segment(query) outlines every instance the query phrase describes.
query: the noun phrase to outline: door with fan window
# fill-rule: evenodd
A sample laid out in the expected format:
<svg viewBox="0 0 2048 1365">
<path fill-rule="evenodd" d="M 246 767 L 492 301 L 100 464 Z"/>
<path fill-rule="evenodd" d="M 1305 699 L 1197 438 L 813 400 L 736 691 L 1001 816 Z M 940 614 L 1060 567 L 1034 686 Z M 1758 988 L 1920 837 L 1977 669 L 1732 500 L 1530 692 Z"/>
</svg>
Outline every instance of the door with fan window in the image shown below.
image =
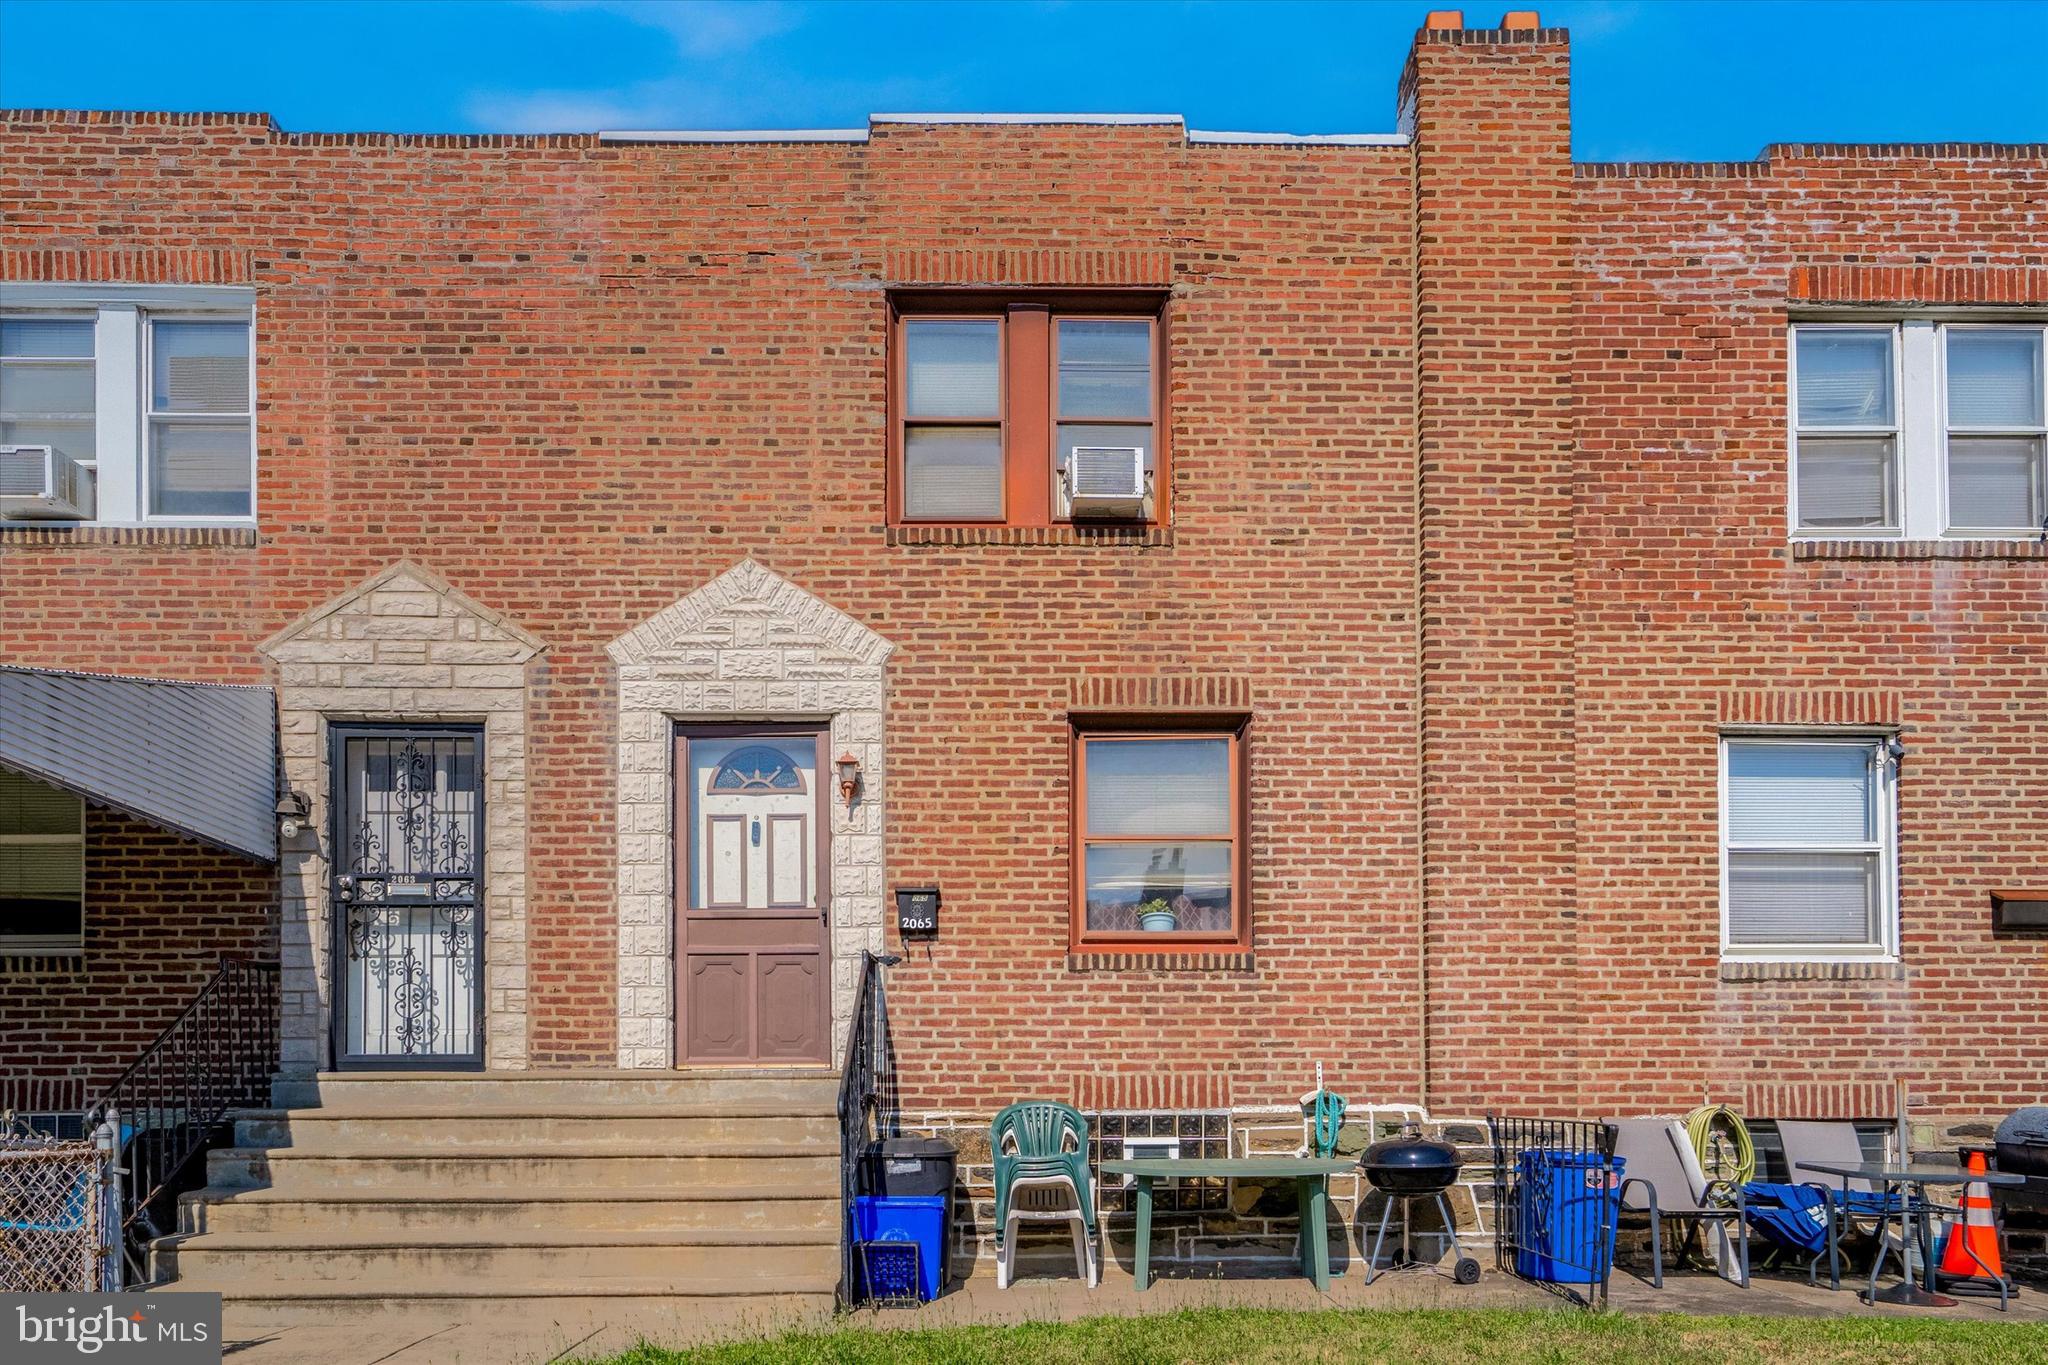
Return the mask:
<svg viewBox="0 0 2048 1365">
<path fill-rule="evenodd" d="M 829 905 L 829 815 L 825 728 L 818 726 L 684 728 L 677 733 L 675 760 L 678 1056 L 684 1064 L 827 1061 L 827 913 Z"/>
</svg>

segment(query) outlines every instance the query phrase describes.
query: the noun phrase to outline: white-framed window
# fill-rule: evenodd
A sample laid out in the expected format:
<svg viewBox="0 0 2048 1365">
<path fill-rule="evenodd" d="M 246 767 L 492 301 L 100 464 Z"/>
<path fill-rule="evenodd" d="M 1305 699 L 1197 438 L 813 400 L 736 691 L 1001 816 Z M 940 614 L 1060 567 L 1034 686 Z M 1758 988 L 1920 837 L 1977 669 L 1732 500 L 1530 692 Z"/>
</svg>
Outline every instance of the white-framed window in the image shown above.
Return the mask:
<svg viewBox="0 0 2048 1365">
<path fill-rule="evenodd" d="M 1794 415 L 1797 444 L 1793 484 L 1794 524 L 1802 533 L 1888 535 L 1901 531 L 1898 456 L 1898 350 L 1893 327 L 1798 327 L 1794 339 Z"/>
<path fill-rule="evenodd" d="M 150 516 L 246 519 L 253 511 L 251 339 L 247 320 L 151 314 L 147 319 L 149 459 L 145 478 Z"/>
<path fill-rule="evenodd" d="M 252 290 L 238 286 L 0 284 L 0 445 L 49 446 L 90 473 L 92 524 L 248 525 L 255 522 L 256 462 Z"/>
<path fill-rule="evenodd" d="M 0 443 L 50 446 L 81 463 L 91 464 L 95 459 L 96 393 L 95 320 L 90 314 L 0 314 Z"/>
<path fill-rule="evenodd" d="M 84 812 L 81 798 L 7 769 L 0 769 L 0 956 L 74 955 L 81 952 L 84 866 Z"/>
<path fill-rule="evenodd" d="M 2035 324 L 1908 318 L 1897 320 L 1795 323 L 1789 349 L 1791 462 L 1788 497 L 1791 531 L 1796 538 L 2048 538 L 2048 328 Z"/>
<path fill-rule="evenodd" d="M 2044 370 L 2044 328 L 1953 324 L 1945 329 L 1944 369 L 1946 409 L 1946 501 L 1950 531 L 1977 534 L 2041 534 L 2048 529 L 2048 412 L 2044 412 L 2044 389 L 2048 389 L 2048 370 Z"/>
<path fill-rule="evenodd" d="M 1888 959 L 1897 955 L 1896 763 L 1891 739 L 1883 734 L 1724 735 L 1720 741 L 1722 956 L 1767 960 Z"/>
</svg>

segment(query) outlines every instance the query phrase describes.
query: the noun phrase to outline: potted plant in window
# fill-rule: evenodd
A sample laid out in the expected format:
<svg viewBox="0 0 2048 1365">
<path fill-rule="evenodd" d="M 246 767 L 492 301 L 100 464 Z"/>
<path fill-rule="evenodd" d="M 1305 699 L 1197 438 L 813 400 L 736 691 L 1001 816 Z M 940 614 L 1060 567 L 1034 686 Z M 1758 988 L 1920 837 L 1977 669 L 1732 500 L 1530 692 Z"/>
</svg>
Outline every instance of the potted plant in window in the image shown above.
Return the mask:
<svg viewBox="0 0 2048 1365">
<path fill-rule="evenodd" d="M 1175 908 L 1163 897 L 1154 897 L 1140 904 L 1138 916 L 1139 929 L 1146 932 L 1172 932 L 1178 928 L 1179 917 Z"/>
</svg>

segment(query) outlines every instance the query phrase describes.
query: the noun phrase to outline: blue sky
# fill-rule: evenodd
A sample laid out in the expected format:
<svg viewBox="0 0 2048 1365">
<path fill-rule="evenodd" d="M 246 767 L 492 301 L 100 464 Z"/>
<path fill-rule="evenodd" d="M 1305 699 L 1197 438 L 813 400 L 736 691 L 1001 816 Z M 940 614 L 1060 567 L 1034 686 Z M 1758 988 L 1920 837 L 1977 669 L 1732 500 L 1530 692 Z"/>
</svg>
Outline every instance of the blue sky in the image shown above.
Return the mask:
<svg viewBox="0 0 2048 1365">
<path fill-rule="evenodd" d="M 1315 133 L 1392 131 L 1395 83 L 1410 36 L 1431 4 L 1041 0 L 1013 3 L 803 3 L 798 0 L 590 0 L 268 3 L 229 0 L 0 0 L 0 106 L 268 111 L 290 130 L 589 131 L 601 128 L 858 127 L 870 112 L 1092 111 L 1182 113 L 1195 128 Z M 1576 153 L 1582 159 L 1748 159 L 1770 141 L 2048 141 L 2048 1 L 1796 3 L 1593 0 L 1540 4 L 1544 18 L 1574 32 Z M 1466 16 L 1484 24 L 1530 0 L 1492 0 Z"/>
</svg>

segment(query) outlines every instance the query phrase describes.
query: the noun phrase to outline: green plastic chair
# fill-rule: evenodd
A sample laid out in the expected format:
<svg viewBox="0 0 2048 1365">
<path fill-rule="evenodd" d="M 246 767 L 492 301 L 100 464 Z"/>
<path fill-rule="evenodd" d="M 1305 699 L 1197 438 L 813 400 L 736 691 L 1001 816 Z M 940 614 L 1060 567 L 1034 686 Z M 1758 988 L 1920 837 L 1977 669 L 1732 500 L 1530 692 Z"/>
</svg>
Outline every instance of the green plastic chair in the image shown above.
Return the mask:
<svg viewBox="0 0 2048 1365">
<path fill-rule="evenodd" d="M 1049 1101 L 1027 1101 L 1009 1105 L 996 1115 L 990 1126 L 990 1144 L 995 1173 L 998 1288 L 1007 1288 L 1015 1249 L 1010 1226 L 1020 1218 L 1069 1221 L 1074 1224 L 1077 1258 L 1091 1288 L 1100 1277 L 1094 1247 L 1096 1233 L 1095 1204 L 1088 1156 L 1089 1132 L 1085 1118 L 1071 1106 Z M 1025 1210 L 1014 1207 L 1018 1193 L 1027 1190 L 1055 1190 L 1064 1185 L 1070 1190 L 1076 1208 L 1070 1211 Z"/>
</svg>

